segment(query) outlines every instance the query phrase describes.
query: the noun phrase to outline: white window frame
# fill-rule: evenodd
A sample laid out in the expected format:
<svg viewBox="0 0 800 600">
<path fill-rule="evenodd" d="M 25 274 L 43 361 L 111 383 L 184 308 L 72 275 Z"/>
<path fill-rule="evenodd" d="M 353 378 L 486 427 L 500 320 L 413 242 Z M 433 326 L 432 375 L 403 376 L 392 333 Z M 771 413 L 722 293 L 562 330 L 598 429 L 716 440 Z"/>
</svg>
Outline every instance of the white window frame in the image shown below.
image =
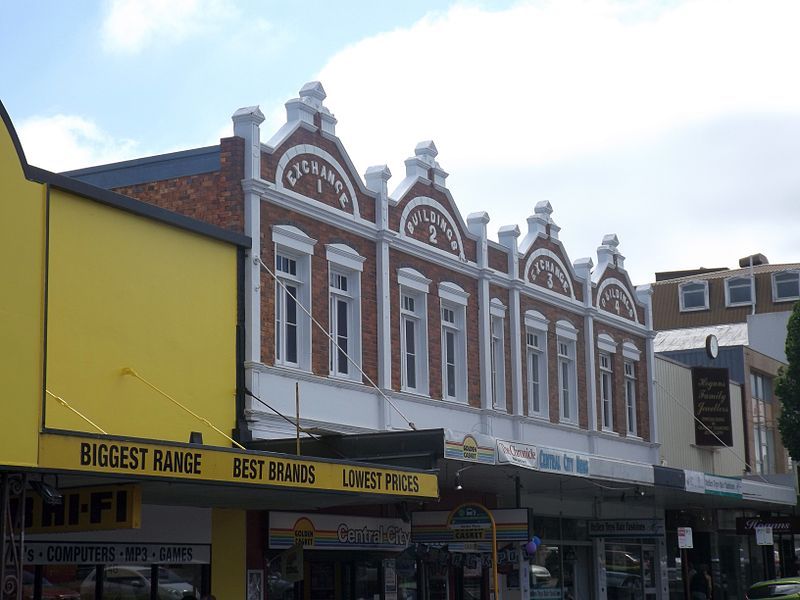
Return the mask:
<svg viewBox="0 0 800 600">
<path fill-rule="evenodd" d="M 639 437 L 638 428 L 638 414 L 636 384 L 637 372 L 639 368 L 638 364 L 641 359 L 641 353 L 633 342 L 627 341 L 623 343 L 622 351 L 623 359 L 623 373 L 625 386 L 626 430 L 628 437 Z M 628 367 L 630 365 L 630 374 Z"/>
<path fill-rule="evenodd" d="M 579 411 L 577 391 L 577 329 L 567 321 L 561 320 L 556 323 L 556 340 L 558 383 L 559 411 L 559 418 L 561 422 L 575 425 L 579 424 Z"/>
<path fill-rule="evenodd" d="M 491 407 L 496 410 L 506 410 L 505 355 L 505 324 L 506 308 L 498 298 L 493 298 L 490 302 L 490 334 L 491 396 Z"/>
<path fill-rule="evenodd" d="M 328 262 L 329 305 L 329 333 L 332 338 L 329 342 L 329 362 L 330 376 L 355 381 L 362 381 L 361 365 L 362 361 L 361 288 L 361 275 L 366 258 L 359 255 L 357 251 L 345 244 L 328 244 L 325 249 Z M 347 306 L 347 326 L 346 337 L 348 342 L 344 364 L 345 370 L 340 370 L 338 339 L 338 302 L 344 302 Z M 344 291 L 336 287 L 335 280 L 337 276 L 346 278 L 348 290 Z"/>
<path fill-rule="evenodd" d="M 468 401 L 467 376 L 466 319 L 466 310 L 469 294 L 456 284 L 449 282 L 441 282 L 439 286 L 441 329 L 441 351 L 442 399 L 465 403 Z M 453 347 L 453 364 L 454 394 L 450 394 L 448 376 L 447 336 L 452 336 L 454 342 Z M 453 316 L 453 322 L 446 322 L 444 318 L 444 311 L 451 311 Z"/>
<path fill-rule="evenodd" d="M 543 418 L 549 418 L 548 367 L 547 353 L 548 330 L 548 321 L 540 312 L 530 310 L 525 313 L 526 370 L 527 386 L 528 416 Z M 539 410 L 534 409 L 534 388 L 538 384 Z M 535 355 L 538 368 L 535 373 L 533 367 L 534 357 Z"/>
<path fill-rule="evenodd" d="M 609 334 L 598 334 L 597 344 L 599 352 L 598 357 L 599 374 L 598 383 L 600 396 L 601 420 L 601 430 L 608 432 L 614 432 L 614 370 L 613 368 L 614 356 L 617 350 L 617 344 Z"/>
<path fill-rule="evenodd" d="M 415 270 L 410 268 L 400 268 L 398 272 L 398 283 L 400 298 L 400 315 L 399 322 L 400 326 L 401 376 L 401 391 L 422 395 L 429 396 L 427 305 L 427 297 L 431 281 Z M 412 324 L 414 332 L 414 348 L 408 348 L 406 333 L 408 324 Z M 407 362 L 409 353 L 413 356 L 414 374 L 414 381 L 410 381 Z M 413 311 L 404 306 L 404 296 L 413 299 L 414 303 Z"/>
<path fill-rule="evenodd" d="M 285 225 L 275 225 L 272 230 L 275 275 L 281 283 L 295 286 L 297 290 L 296 299 L 297 361 L 289 361 L 286 357 L 286 343 L 287 337 L 282 307 L 286 305 L 288 291 L 276 281 L 275 286 L 275 309 L 274 314 L 275 336 L 275 365 L 308 371 L 312 370 L 311 353 L 311 320 L 309 315 L 311 311 L 311 257 L 314 253 L 314 247 L 317 242 L 296 227 Z M 279 255 L 296 262 L 295 274 L 277 271 L 277 264 Z M 302 307 L 306 308 L 307 312 Z"/>
<path fill-rule="evenodd" d="M 798 289 L 800 292 L 800 271 L 796 270 L 789 270 L 787 271 L 776 272 L 772 274 L 772 290 L 773 302 L 777 303 L 780 302 L 792 302 L 800 300 L 800 294 L 793 296 L 780 297 L 778 294 L 778 284 L 777 279 L 781 277 L 792 276 L 798 280 Z"/>
<path fill-rule="evenodd" d="M 695 311 L 708 310 L 709 306 L 709 284 L 707 280 L 693 280 L 691 281 L 685 282 L 679 285 L 678 289 L 680 312 L 691 312 Z M 686 307 L 684 301 L 684 288 L 691 285 L 699 285 L 703 286 L 704 300 L 703 306 L 691 307 Z"/>
<path fill-rule="evenodd" d="M 753 278 L 748 275 L 739 275 L 732 277 L 726 278 L 724 282 L 725 298 L 726 307 L 733 307 L 750 306 L 755 303 L 755 288 Z M 745 282 L 750 291 L 750 300 L 734 302 L 731 299 L 731 287 L 744 287 L 741 282 Z"/>
</svg>

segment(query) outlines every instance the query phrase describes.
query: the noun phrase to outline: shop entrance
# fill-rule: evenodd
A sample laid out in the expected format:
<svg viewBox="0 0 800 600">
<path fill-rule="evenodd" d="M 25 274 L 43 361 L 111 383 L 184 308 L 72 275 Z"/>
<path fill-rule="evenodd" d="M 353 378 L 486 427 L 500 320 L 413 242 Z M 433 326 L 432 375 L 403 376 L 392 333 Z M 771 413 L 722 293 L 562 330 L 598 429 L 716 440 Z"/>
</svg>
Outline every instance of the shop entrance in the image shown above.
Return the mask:
<svg viewBox="0 0 800 600">
<path fill-rule="evenodd" d="M 605 547 L 605 561 L 607 592 L 609 600 L 653 600 L 657 598 L 656 576 L 655 572 L 656 560 L 656 546 L 651 543 L 642 543 L 628 540 L 624 542 L 606 542 Z"/>
</svg>

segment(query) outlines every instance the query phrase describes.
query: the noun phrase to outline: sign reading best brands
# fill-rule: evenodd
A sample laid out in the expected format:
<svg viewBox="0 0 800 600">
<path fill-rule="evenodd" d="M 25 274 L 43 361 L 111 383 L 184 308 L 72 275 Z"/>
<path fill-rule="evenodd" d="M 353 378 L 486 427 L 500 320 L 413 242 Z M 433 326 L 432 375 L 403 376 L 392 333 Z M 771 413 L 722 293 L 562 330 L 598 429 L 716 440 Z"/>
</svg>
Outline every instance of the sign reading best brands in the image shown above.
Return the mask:
<svg viewBox="0 0 800 600">
<path fill-rule="evenodd" d="M 215 450 L 178 445 L 169 445 L 61 435 L 43 434 L 40 438 L 40 466 L 53 469 L 111 474 L 134 475 L 206 482 L 220 482 L 272 487 L 428 498 L 438 498 L 438 482 L 435 474 L 298 458 L 227 449 Z"/>
</svg>

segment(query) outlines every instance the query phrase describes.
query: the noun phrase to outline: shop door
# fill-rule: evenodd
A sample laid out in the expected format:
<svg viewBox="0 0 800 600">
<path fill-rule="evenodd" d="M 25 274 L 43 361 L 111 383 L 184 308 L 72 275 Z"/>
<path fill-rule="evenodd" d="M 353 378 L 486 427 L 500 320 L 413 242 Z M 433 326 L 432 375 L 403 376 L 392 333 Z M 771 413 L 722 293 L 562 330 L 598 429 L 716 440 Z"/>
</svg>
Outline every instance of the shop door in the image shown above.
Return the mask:
<svg viewBox="0 0 800 600">
<path fill-rule="evenodd" d="M 644 600 L 655 600 L 657 596 L 656 569 L 657 562 L 656 557 L 657 557 L 655 545 L 647 544 L 642 545 L 642 579 L 644 587 Z"/>
</svg>

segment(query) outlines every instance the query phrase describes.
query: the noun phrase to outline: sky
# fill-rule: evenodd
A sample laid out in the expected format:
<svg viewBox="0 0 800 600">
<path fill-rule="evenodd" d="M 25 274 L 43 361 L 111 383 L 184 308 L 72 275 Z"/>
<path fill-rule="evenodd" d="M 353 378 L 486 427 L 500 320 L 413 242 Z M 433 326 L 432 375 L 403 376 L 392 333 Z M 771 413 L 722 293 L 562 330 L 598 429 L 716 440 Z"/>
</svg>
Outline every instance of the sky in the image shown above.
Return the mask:
<svg viewBox="0 0 800 600">
<path fill-rule="evenodd" d="M 738 265 L 738 258 L 761 251 L 772 263 L 800 262 L 800 80 L 798 76 L 800 3 L 795 0 L 580 0 L 494 1 L 396 0 L 376 1 L 169 0 L 0 0 L 0 98 L 14 122 L 29 163 L 54 172 L 213 144 L 232 134 L 231 115 L 239 107 L 259 105 L 267 118 L 261 129 L 264 142 L 286 121 L 284 105 L 307 81 L 320 80 L 328 94 L 325 104 L 338 119 L 337 132 L 360 174 L 372 165 L 387 164 L 391 170 L 390 191 L 404 178 L 404 162 L 419 141 L 433 139 L 439 151 L 438 162 L 450 175 L 446 182 L 463 216 L 487 210 L 491 238 L 501 226 L 518 224 L 523 237 L 537 201 L 549 200 L 570 260 L 593 256 L 605 233 L 616 233 L 634 284 L 652 282 L 657 271 Z"/>
</svg>

